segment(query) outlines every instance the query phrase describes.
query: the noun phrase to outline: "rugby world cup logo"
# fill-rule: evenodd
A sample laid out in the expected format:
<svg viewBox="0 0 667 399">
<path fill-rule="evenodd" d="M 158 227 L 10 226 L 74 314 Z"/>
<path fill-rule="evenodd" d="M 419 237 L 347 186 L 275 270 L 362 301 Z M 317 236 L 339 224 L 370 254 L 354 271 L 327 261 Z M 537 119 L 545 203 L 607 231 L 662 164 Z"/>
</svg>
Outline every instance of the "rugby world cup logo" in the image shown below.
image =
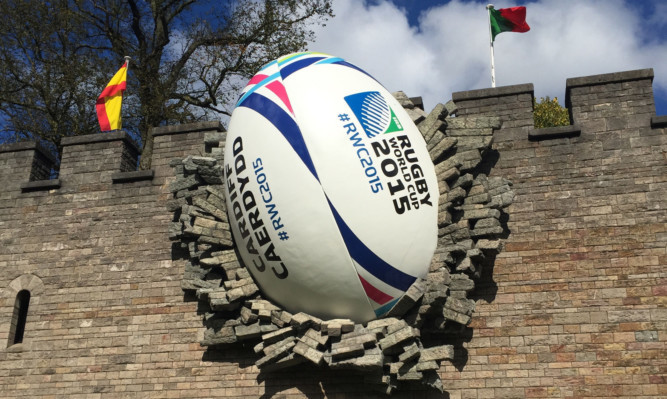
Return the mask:
<svg viewBox="0 0 667 399">
<path fill-rule="evenodd" d="M 384 97 L 378 91 L 367 91 L 343 97 L 361 124 L 368 138 L 372 138 L 377 135 L 402 131 L 403 127 L 394 112 L 388 104 Z"/>
</svg>

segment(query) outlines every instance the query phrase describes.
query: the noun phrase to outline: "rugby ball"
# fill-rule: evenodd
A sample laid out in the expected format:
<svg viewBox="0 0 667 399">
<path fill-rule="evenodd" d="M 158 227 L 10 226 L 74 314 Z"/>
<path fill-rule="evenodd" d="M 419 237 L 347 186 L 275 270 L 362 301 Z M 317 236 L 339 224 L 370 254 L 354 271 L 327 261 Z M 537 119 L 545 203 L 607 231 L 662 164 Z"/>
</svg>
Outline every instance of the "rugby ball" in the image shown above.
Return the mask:
<svg viewBox="0 0 667 399">
<path fill-rule="evenodd" d="M 340 58 L 318 53 L 307 52 L 288 55 L 267 64 L 251 79 L 239 98 L 229 123 L 224 158 L 226 200 L 229 220 L 238 253 L 265 296 L 293 313 L 302 311 L 324 319 L 349 318 L 357 322 L 364 322 L 383 316 L 391 309 L 418 277 L 425 277 L 436 246 L 438 190 L 434 167 L 422 136 L 403 108 L 384 87 L 364 71 Z"/>
</svg>

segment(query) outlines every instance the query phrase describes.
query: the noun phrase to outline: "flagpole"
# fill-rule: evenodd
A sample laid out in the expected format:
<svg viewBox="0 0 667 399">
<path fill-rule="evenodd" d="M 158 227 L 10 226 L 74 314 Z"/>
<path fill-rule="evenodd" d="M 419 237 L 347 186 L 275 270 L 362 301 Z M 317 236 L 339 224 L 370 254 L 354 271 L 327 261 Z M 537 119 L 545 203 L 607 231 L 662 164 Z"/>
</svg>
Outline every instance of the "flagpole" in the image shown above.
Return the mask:
<svg viewBox="0 0 667 399">
<path fill-rule="evenodd" d="M 131 57 L 129 56 L 124 56 L 124 57 L 126 64 L 126 74 L 129 73 L 129 68 Z M 120 123 L 120 129 L 122 129 L 122 104 L 121 102 L 121 106 Z"/>
<path fill-rule="evenodd" d="M 494 6 L 493 4 L 489 4 L 486 6 L 488 13 L 489 34 L 490 42 L 490 46 L 491 68 L 491 76 L 492 88 L 496 87 L 495 77 L 494 54 L 494 46 L 492 33 L 491 26 L 491 15 L 490 11 Z"/>
</svg>

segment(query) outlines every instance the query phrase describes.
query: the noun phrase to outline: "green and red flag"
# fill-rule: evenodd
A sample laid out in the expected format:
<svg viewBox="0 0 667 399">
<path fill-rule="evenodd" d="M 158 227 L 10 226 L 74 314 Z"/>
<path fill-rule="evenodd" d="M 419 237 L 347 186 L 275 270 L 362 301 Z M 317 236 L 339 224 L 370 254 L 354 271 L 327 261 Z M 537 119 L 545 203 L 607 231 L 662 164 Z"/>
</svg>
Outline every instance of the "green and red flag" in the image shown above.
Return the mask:
<svg viewBox="0 0 667 399">
<path fill-rule="evenodd" d="M 122 125 L 121 111 L 122 103 L 122 95 L 126 88 L 128 62 L 126 61 L 120 69 L 116 73 L 99 96 L 96 103 L 96 110 L 101 131 L 107 131 L 121 129 Z"/>
<path fill-rule="evenodd" d="M 526 22 L 526 9 L 523 5 L 518 7 L 504 8 L 497 10 L 493 8 L 489 8 L 490 21 L 492 37 L 492 41 L 494 41 L 497 34 L 504 32 L 526 32 L 530 30 L 529 26 Z"/>
</svg>

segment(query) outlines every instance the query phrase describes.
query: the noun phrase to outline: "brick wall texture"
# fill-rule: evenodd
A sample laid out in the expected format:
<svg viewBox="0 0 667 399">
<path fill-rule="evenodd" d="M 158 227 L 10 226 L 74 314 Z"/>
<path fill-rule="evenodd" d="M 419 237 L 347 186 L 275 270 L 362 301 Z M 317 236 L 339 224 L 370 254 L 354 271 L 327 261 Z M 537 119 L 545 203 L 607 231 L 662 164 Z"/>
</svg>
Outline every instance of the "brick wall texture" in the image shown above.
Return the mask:
<svg viewBox="0 0 667 399">
<path fill-rule="evenodd" d="M 567 101 L 576 133 L 537 137 L 532 126 L 532 84 L 454 93 L 459 115 L 498 115 L 504 126 L 494 134 L 495 161 L 490 175 L 511 179 L 516 196 L 508 211 L 510 232 L 503 251 L 474 291 L 477 307 L 454 364 L 440 368 L 445 394 L 419 387 L 399 390 L 393 397 L 422 398 L 667 397 L 667 209 L 667 141 L 664 119 L 654 117 L 651 69 L 567 79 Z M 108 398 L 383 397 L 366 389 L 362 375 L 300 367 L 268 375 L 258 373 L 252 348 L 207 349 L 199 345 L 204 329 L 194 300 L 183 293 L 180 286 L 184 265 L 168 238 L 168 225 L 174 215 L 166 210 L 169 183 L 174 176 L 168 162 L 190 155 L 206 155 L 205 136 L 222 131 L 218 124 L 206 123 L 154 129 L 153 178 L 111 179 L 129 169 L 136 150 L 124 134 L 77 137 L 66 142 L 59 177 L 60 187 L 23 191 L 21 185 L 31 180 L 31 166 L 43 157 L 38 146 L 22 144 L 0 147 L 0 386 L 0 398 Z M 16 295 L 23 288 L 32 293 L 23 343 L 8 345 Z"/>
</svg>

